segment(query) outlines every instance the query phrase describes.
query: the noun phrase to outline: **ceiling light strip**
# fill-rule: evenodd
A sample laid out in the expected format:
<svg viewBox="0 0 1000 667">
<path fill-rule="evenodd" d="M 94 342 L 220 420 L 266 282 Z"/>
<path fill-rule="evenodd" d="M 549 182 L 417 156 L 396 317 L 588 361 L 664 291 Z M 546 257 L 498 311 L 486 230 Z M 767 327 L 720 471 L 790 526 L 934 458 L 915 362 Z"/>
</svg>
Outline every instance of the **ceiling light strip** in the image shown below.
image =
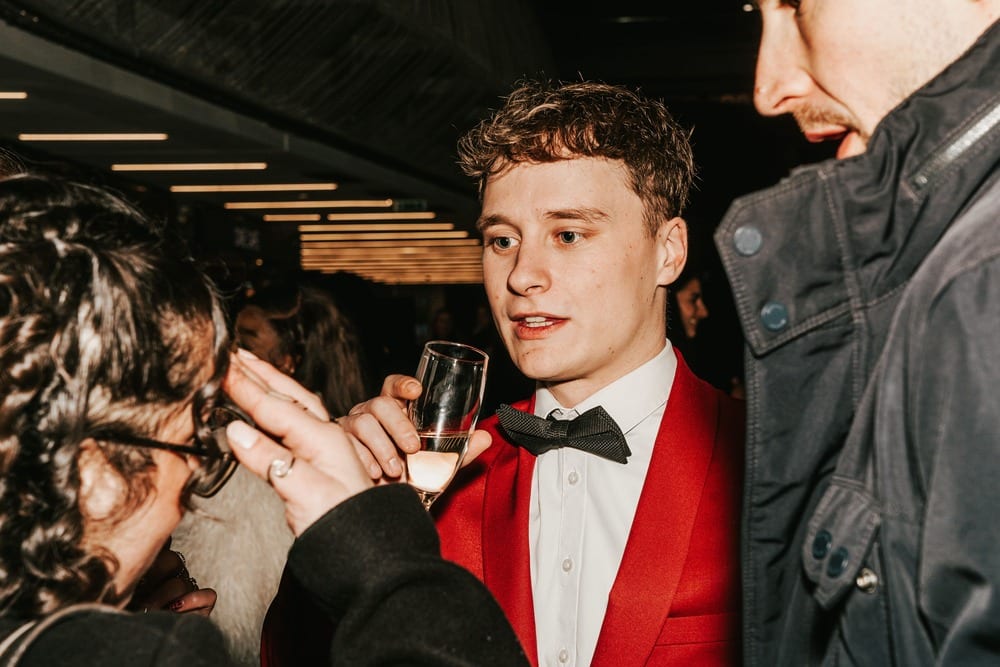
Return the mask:
<svg viewBox="0 0 1000 667">
<path fill-rule="evenodd" d="M 230 162 L 226 163 L 133 163 L 111 164 L 111 171 L 136 172 L 181 171 L 217 171 L 266 170 L 268 166 L 266 162 Z"/>
<path fill-rule="evenodd" d="M 321 215 L 317 213 L 315 214 L 267 214 L 263 216 L 264 222 L 317 222 L 321 219 Z"/>
<path fill-rule="evenodd" d="M 384 224 L 361 224 L 355 225 L 349 224 L 327 225 L 301 225 L 297 228 L 300 233 L 333 232 L 402 231 L 449 231 L 454 230 L 454 223 L 386 223 Z"/>
<path fill-rule="evenodd" d="M 457 261 L 425 262 L 413 262 L 397 258 L 392 259 L 348 260 L 335 261 L 330 259 L 311 261 L 305 260 L 301 263 L 303 267 L 324 268 L 335 266 L 346 268 L 361 267 L 359 268 L 373 267 L 386 268 L 391 267 L 403 270 L 418 269 L 432 269 L 437 271 L 448 270 L 455 270 L 482 271 L 482 263 L 474 261 L 468 262 Z"/>
<path fill-rule="evenodd" d="M 388 285 L 441 285 L 474 284 L 481 285 L 483 281 L 474 277 L 443 276 L 431 275 L 410 278 L 378 274 L 365 275 L 358 273 L 359 276 L 373 282 Z M 325 274 L 332 274 L 343 273 L 338 270 L 329 270 L 321 272 Z"/>
<path fill-rule="evenodd" d="M 315 191 L 332 191 L 338 189 L 338 183 L 285 183 L 281 184 L 274 183 L 270 184 L 233 184 L 195 185 L 178 185 L 170 186 L 170 191 L 176 193 L 223 193 L 246 192 L 284 192 Z"/>
<path fill-rule="evenodd" d="M 479 239 L 471 238 L 461 239 L 415 240 L 395 241 L 302 241 L 301 249 L 336 249 L 359 248 L 392 248 L 415 247 L 452 247 L 456 246 L 477 247 L 481 248 L 481 243 Z"/>
<path fill-rule="evenodd" d="M 24 141 L 47 142 L 60 142 L 113 141 L 165 141 L 169 138 L 167 133 L 20 133 L 17 140 Z"/>
<path fill-rule="evenodd" d="M 427 257 L 450 256 L 463 256 L 481 258 L 481 249 L 471 246 L 417 247 L 399 247 L 365 248 L 343 248 L 335 249 L 319 248 L 301 248 L 302 257 L 320 256 L 393 256 L 418 258 Z"/>
<path fill-rule="evenodd" d="M 302 242 L 316 241 L 334 241 L 387 240 L 434 239 L 459 239 L 468 237 L 468 231 L 434 231 L 430 232 L 380 232 L 329 234 L 308 234 L 299 236 Z"/>
<path fill-rule="evenodd" d="M 23 100 L 28 98 L 28 93 L 24 91 L 0 91 L 0 100 Z"/>
<path fill-rule="evenodd" d="M 392 199 L 379 199 L 377 200 L 331 200 L 297 201 L 228 202 L 224 204 L 224 209 L 235 210 L 297 209 L 340 208 L 367 208 L 390 207 L 394 204 Z"/>
<path fill-rule="evenodd" d="M 327 214 L 327 220 L 331 222 L 342 221 L 366 221 L 389 220 L 419 220 L 434 219 L 437 214 L 433 212 L 386 212 L 382 213 L 337 213 Z"/>
</svg>

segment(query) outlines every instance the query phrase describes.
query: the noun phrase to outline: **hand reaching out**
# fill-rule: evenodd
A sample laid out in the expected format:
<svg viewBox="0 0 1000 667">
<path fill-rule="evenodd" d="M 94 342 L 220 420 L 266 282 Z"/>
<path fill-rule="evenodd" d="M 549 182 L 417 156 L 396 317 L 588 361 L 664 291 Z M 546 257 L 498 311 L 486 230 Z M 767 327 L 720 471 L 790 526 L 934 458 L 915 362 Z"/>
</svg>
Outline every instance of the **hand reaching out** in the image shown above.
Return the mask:
<svg viewBox="0 0 1000 667">
<path fill-rule="evenodd" d="M 247 468 L 270 483 L 286 505 L 286 518 L 296 537 L 340 502 L 373 486 L 372 480 L 359 459 L 353 442 L 339 425 L 330 421 L 317 396 L 267 363 L 240 349 L 231 359 L 232 363 L 223 385 L 225 392 L 256 422 L 256 429 L 241 421 L 228 424 L 227 432 L 235 457 Z"/>
<path fill-rule="evenodd" d="M 178 552 L 169 550 L 169 541 L 160 552 L 151 566 L 139 582 L 128 606 L 132 611 L 168 610 L 180 613 L 195 613 L 206 617 L 210 615 L 217 600 L 217 594 L 213 589 L 199 588 L 197 582 L 188 571 L 183 556 Z"/>
<path fill-rule="evenodd" d="M 359 456 L 374 481 L 398 481 L 404 471 L 400 453 L 406 454 L 418 451 L 420 447 L 416 429 L 407 417 L 406 408 L 408 401 L 415 399 L 421 394 L 422 388 L 417 378 L 394 373 L 384 380 L 381 394 L 353 407 L 348 415 L 337 420 L 355 443 Z M 491 445 L 492 438 L 486 431 L 476 429 L 471 437 L 462 467 L 469 464 Z"/>
</svg>

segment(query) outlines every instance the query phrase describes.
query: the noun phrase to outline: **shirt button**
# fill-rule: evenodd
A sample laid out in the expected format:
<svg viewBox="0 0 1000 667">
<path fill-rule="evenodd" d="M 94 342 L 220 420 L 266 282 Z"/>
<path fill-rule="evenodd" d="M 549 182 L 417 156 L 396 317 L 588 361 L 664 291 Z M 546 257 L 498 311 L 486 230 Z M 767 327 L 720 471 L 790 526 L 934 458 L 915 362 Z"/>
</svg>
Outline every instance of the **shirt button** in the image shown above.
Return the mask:
<svg viewBox="0 0 1000 667">
<path fill-rule="evenodd" d="M 765 328 L 773 332 L 780 331 L 787 327 L 789 321 L 787 309 L 785 305 L 778 302 L 768 302 L 763 307 L 760 314 L 761 321 Z"/>
<path fill-rule="evenodd" d="M 573 567 L 573 562 L 571 558 L 568 557 L 563 560 L 561 565 L 564 572 L 570 572 Z"/>
<path fill-rule="evenodd" d="M 757 253 L 760 249 L 763 241 L 761 232 L 755 227 L 751 225 L 745 225 L 736 229 L 734 233 L 734 245 L 738 253 L 744 256 L 751 256 Z"/>
<path fill-rule="evenodd" d="M 569 473 L 567 478 L 570 485 L 576 485 L 579 481 L 579 475 L 577 471 L 574 470 Z"/>
<path fill-rule="evenodd" d="M 569 658 L 569 653 L 567 649 L 563 648 L 558 652 L 558 659 L 560 663 L 564 663 L 568 662 Z"/>
</svg>

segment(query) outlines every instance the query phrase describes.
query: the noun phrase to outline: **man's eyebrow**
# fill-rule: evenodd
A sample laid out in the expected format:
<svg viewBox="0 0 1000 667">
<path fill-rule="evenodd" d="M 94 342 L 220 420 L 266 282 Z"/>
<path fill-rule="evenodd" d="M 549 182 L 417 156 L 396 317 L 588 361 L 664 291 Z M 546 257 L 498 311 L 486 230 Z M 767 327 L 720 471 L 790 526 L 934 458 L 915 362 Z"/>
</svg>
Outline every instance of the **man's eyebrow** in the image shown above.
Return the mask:
<svg viewBox="0 0 1000 667">
<path fill-rule="evenodd" d="M 580 208 L 573 208 L 552 210 L 546 212 L 545 217 L 558 220 L 581 220 L 589 222 L 599 222 L 609 220 L 609 215 L 600 209 L 589 207 L 582 207 Z"/>
<path fill-rule="evenodd" d="M 506 217 L 500 214 L 490 214 L 492 215 L 480 216 L 477 220 L 475 226 L 478 231 L 482 232 L 489 227 L 496 225 L 502 224 L 508 221 Z"/>
<path fill-rule="evenodd" d="M 577 208 L 554 209 L 545 212 L 543 217 L 552 220 L 580 220 L 588 222 L 601 222 L 609 219 L 609 215 L 600 209 L 591 207 L 581 207 Z M 477 230 L 481 232 L 492 226 L 503 224 L 510 224 L 510 220 L 501 213 L 481 216 L 476 223 Z"/>
</svg>

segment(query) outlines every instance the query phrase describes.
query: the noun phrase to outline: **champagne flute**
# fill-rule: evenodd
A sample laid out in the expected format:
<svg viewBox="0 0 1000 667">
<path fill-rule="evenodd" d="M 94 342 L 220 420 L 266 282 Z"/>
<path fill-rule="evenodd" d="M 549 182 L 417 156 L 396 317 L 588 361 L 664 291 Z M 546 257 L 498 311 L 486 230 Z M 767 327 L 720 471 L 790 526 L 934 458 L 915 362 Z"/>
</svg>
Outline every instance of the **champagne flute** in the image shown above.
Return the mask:
<svg viewBox="0 0 1000 667">
<path fill-rule="evenodd" d="M 476 424 L 484 391 L 488 355 L 479 349 L 459 343 L 436 340 L 424 344 L 416 375 L 423 388 L 421 395 L 408 404 L 408 416 L 416 428 L 422 447 L 417 453 L 406 455 L 407 482 L 416 489 L 425 508 L 429 507 L 450 482 L 461 465 L 467 449 L 467 445 Z"/>
</svg>

